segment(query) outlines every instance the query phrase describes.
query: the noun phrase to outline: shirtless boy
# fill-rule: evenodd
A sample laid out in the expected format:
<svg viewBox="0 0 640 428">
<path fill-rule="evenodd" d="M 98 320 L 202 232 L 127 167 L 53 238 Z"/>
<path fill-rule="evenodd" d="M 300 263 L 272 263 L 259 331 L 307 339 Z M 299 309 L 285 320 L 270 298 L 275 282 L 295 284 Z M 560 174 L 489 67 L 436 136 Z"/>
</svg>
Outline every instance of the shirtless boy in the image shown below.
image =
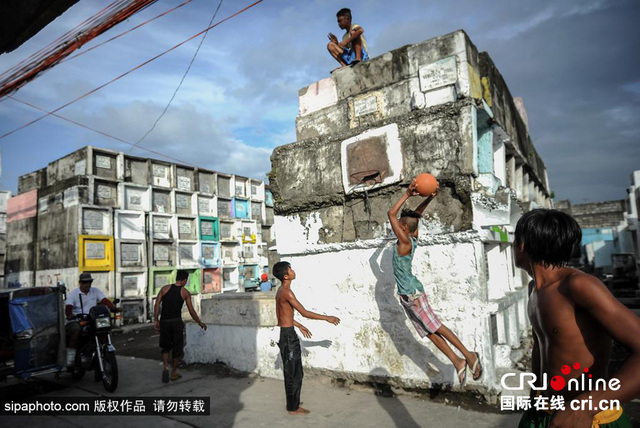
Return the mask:
<svg viewBox="0 0 640 428">
<path fill-rule="evenodd" d="M 563 395 L 565 411 L 537 410 L 533 406 L 523 414 L 519 428 L 553 427 L 588 428 L 592 426 L 607 427 L 632 427 L 621 407 L 605 410 L 597 408 L 600 403 L 618 399 L 620 403 L 629 401 L 640 395 L 640 319 L 614 298 L 604 284 L 595 277 L 566 266 L 576 246 L 580 244 L 582 235 L 580 227 L 574 219 L 560 210 L 536 209 L 523 215 L 516 225 L 514 248 L 516 265 L 527 272 L 533 279 L 529 285 L 528 315 L 532 324 L 534 344 L 532 358 L 532 369 L 537 378 L 537 386 L 541 388 L 546 374 L 547 388 L 538 392 L 546 397 Z M 570 380 L 582 377 L 594 384 L 599 379 L 609 380 L 608 368 L 613 339 L 628 348 L 632 354 L 614 377 L 619 380 L 619 388 L 602 388 L 598 390 L 568 389 Z M 567 386 L 556 392 L 551 385 L 553 380 L 566 380 Z M 593 409 L 572 404 L 574 400 L 591 400 Z"/>
<path fill-rule="evenodd" d="M 340 324 L 340 319 L 334 316 L 320 315 L 305 309 L 297 299 L 291 288 L 291 282 L 297 277 L 289 262 L 279 262 L 274 265 L 272 274 L 282 282 L 276 294 L 276 308 L 278 323 L 280 330 L 280 339 L 278 344 L 282 356 L 287 409 L 291 415 L 299 415 L 308 414 L 309 410 L 300 407 L 300 397 L 303 375 L 300 343 L 293 326 L 298 327 L 305 338 L 311 338 L 311 332 L 304 326 L 294 320 L 294 309 L 306 318 L 326 321 L 335 325 Z"/>
</svg>

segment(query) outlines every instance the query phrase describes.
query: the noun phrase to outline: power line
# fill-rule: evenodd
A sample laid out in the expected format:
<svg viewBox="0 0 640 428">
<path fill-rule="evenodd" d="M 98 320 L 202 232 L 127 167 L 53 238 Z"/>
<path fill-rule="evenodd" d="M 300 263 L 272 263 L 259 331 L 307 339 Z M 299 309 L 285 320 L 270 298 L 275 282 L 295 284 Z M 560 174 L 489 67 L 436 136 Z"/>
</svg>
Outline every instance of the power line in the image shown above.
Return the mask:
<svg viewBox="0 0 640 428">
<path fill-rule="evenodd" d="M 131 32 L 164 16 L 184 6 L 193 1 L 194 0 L 187 0 L 182 3 L 154 17 L 135 26 L 130 29 L 119 34 L 96 45 L 91 47 L 86 50 L 80 52 L 73 56 L 64 59 L 59 63 L 64 63 L 71 60 L 83 55 L 95 49 L 121 37 Z"/>
<path fill-rule="evenodd" d="M 207 31 L 229 20 L 262 2 L 264 0 L 259 0 L 232 15 L 203 30 L 196 34 L 155 56 L 122 74 L 80 96 L 42 116 L 39 117 L 8 132 L 0 136 L 0 140 L 18 131 L 36 123 L 48 116 L 59 111 L 80 100 L 98 91 L 108 85 L 145 66 L 155 60 L 176 49 L 186 43 L 201 35 Z"/>
<path fill-rule="evenodd" d="M 63 120 L 88 130 L 95 132 L 104 136 L 128 145 L 134 145 L 132 143 L 103 131 L 94 128 L 53 112 L 50 112 L 26 101 L 17 98 L 10 95 L 7 98 L 32 108 L 49 114 Z M 167 155 L 157 151 L 143 147 L 138 147 L 138 148 L 162 157 L 173 160 L 185 165 L 195 167 L 195 165 L 169 155 Z"/>
<path fill-rule="evenodd" d="M 135 148 L 154 130 L 156 126 L 168 110 L 170 106 L 177 94 L 189 72 L 208 33 L 206 30 L 190 62 L 173 94 L 164 109 L 155 121 L 149 130 L 129 149 L 129 154 Z M 210 27 L 218 13 L 223 2 L 223 0 L 220 0 L 219 4 L 212 17 L 208 25 Z"/>
<path fill-rule="evenodd" d="M 118 0 L 56 40 L 39 52 L 29 57 L 26 64 L 22 66 L 23 62 L 4 73 L 0 79 L 0 98 L 16 91 L 31 80 L 35 79 L 39 74 L 54 66 L 66 57 L 86 43 L 158 0 Z"/>
</svg>

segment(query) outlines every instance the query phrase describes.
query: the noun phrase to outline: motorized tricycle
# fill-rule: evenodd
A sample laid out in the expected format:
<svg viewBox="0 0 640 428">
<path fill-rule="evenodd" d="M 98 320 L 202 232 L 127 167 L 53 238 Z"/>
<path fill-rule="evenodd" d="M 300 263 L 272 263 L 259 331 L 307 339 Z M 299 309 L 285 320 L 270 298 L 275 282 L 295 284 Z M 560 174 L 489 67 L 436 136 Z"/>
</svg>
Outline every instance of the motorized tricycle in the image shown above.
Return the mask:
<svg viewBox="0 0 640 428">
<path fill-rule="evenodd" d="M 103 385 L 107 391 L 112 392 L 118 387 L 118 372 L 115 351 L 110 338 L 110 332 L 113 325 L 112 314 L 106 306 L 98 305 L 91 309 L 89 314 L 82 315 L 78 321 L 81 328 L 74 365 L 67 367 L 65 316 L 64 305 L 66 289 L 63 283 L 55 287 L 34 287 L 0 290 L 0 381 L 6 381 L 9 376 L 24 379 L 48 373 L 54 373 L 58 376 L 65 368 L 76 378 L 81 378 L 87 370 L 94 370 L 96 382 L 102 380 Z"/>
</svg>

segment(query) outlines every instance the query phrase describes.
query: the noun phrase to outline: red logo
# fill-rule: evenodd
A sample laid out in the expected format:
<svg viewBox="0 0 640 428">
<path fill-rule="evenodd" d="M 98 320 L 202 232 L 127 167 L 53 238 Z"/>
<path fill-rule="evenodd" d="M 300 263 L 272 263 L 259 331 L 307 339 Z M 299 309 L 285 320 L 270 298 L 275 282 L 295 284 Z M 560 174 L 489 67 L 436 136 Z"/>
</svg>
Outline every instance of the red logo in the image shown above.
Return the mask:
<svg viewBox="0 0 640 428">
<path fill-rule="evenodd" d="M 566 384 L 566 380 L 561 376 L 558 375 L 553 377 L 550 382 L 550 385 L 554 390 L 559 391 L 565 388 Z M 561 368 L 561 372 L 564 376 L 571 374 L 571 367 L 568 365 L 563 365 Z M 572 367 L 576 371 L 580 369 L 581 365 L 577 362 L 575 362 Z M 584 373 L 588 373 L 589 369 L 588 367 L 584 367 Z M 590 373 L 588 377 L 593 377 Z"/>
</svg>

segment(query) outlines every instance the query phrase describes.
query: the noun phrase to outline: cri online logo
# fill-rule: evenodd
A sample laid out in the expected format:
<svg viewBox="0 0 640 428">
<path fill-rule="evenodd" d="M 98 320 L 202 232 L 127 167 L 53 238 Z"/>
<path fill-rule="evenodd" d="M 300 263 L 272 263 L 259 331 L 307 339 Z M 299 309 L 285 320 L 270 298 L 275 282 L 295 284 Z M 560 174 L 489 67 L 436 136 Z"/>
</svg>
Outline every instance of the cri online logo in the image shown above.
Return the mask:
<svg viewBox="0 0 640 428">
<path fill-rule="evenodd" d="M 567 382 L 562 376 L 558 375 L 552 377 L 550 382 L 547 382 L 547 373 L 542 373 L 542 386 L 536 386 L 537 376 L 533 373 L 520 373 L 520 382 L 518 386 L 514 387 L 506 385 L 506 379 L 518 376 L 514 373 L 508 373 L 502 376 L 501 381 L 502 387 L 507 390 L 523 390 L 526 382 L 532 390 L 547 390 L 547 383 L 555 390 L 559 391 L 568 386 L 568 391 L 607 390 L 618 390 L 620 387 L 620 381 L 614 377 L 607 382 L 605 379 L 597 379 L 595 383 L 592 380 L 592 374 L 588 373 L 590 368 L 585 367 L 579 380 L 576 378 L 571 379 Z M 561 373 L 566 376 L 570 374 L 572 370 L 579 371 L 581 367 L 577 361 L 572 366 L 564 365 L 561 368 Z M 585 379 L 587 374 L 589 379 Z"/>
</svg>

